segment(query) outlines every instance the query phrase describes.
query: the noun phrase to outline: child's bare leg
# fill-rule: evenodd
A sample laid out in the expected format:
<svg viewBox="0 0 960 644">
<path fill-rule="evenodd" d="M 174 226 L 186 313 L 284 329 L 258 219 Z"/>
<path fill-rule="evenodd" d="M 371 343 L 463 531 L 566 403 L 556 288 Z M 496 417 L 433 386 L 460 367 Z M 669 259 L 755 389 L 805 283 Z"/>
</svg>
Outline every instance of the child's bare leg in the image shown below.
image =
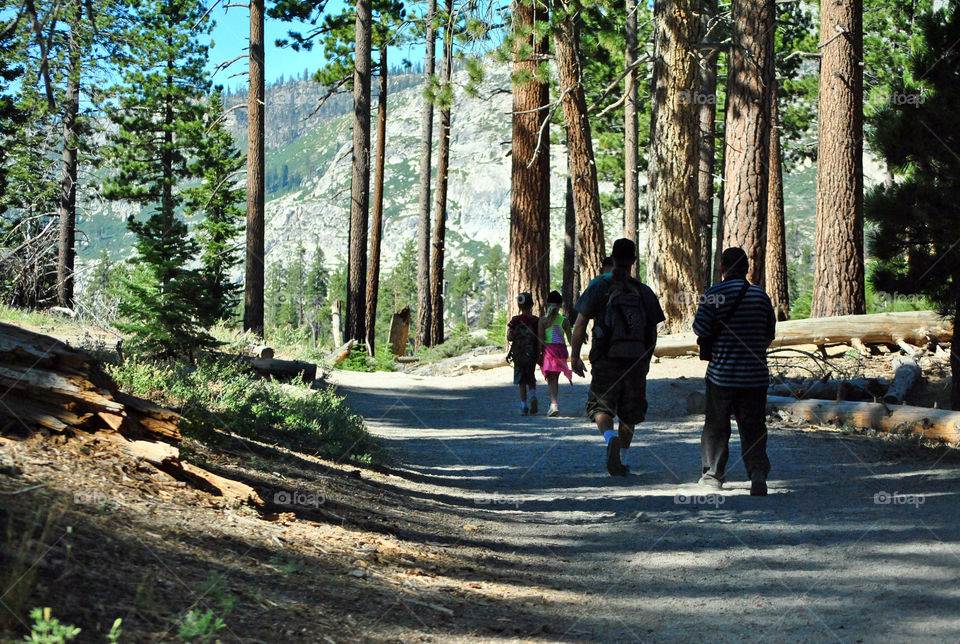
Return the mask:
<svg viewBox="0 0 960 644">
<path fill-rule="evenodd" d="M 558 403 L 559 377 L 560 373 L 548 372 L 545 376 L 548 386 L 550 398 L 553 405 L 557 405 Z"/>
<path fill-rule="evenodd" d="M 519 394 L 521 402 L 525 404 L 527 401 L 527 385 L 523 383 L 519 385 Z"/>
</svg>

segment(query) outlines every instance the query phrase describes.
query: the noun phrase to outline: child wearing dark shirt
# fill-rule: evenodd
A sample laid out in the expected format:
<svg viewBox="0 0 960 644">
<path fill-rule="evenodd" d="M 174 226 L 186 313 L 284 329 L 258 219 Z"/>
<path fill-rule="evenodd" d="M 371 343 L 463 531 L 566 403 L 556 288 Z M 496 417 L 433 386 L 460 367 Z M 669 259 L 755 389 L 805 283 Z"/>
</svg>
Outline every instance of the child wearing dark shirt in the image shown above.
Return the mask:
<svg viewBox="0 0 960 644">
<path fill-rule="evenodd" d="M 538 332 L 539 319 L 532 314 L 533 300 L 530 293 L 522 292 L 517 299 L 521 314 L 512 317 L 507 326 L 507 339 L 511 346 L 507 359 L 513 362 L 514 372 L 514 384 L 518 385 L 522 415 L 537 414 L 538 408 L 536 393 L 535 369 L 539 361 L 540 351 Z"/>
</svg>

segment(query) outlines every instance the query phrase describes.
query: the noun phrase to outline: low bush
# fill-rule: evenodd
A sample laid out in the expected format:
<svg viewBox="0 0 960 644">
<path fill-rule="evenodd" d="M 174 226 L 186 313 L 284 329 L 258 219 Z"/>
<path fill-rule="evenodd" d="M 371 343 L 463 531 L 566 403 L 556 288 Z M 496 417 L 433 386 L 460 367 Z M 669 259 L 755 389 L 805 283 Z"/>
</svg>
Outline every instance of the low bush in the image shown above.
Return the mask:
<svg viewBox="0 0 960 644">
<path fill-rule="evenodd" d="M 474 349 L 492 345 L 488 337 L 480 337 L 472 335 L 461 325 L 456 328 L 448 339 L 444 342 L 435 346 L 422 349 L 419 354 L 421 364 L 427 364 L 466 353 Z"/>
<path fill-rule="evenodd" d="M 278 442 L 293 449 L 340 461 L 370 462 L 380 452 L 378 442 L 366 431 L 362 418 L 351 412 L 344 400 L 330 388 L 314 390 L 302 385 L 283 384 L 254 378 L 240 363 L 224 360 L 202 360 L 195 365 L 132 358 L 119 365 L 107 365 L 107 369 L 120 386 L 134 394 L 179 410 L 186 420 L 180 425 L 184 435 L 205 442 L 214 441 L 219 435 L 216 430 L 228 430 L 247 437 Z"/>
</svg>

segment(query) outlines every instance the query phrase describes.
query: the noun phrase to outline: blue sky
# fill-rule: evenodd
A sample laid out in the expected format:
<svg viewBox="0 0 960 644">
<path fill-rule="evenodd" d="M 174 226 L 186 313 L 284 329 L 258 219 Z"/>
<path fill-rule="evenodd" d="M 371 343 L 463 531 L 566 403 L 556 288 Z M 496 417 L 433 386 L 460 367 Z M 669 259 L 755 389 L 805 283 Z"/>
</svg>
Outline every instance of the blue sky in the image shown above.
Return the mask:
<svg viewBox="0 0 960 644">
<path fill-rule="evenodd" d="M 324 63 L 322 48 L 297 52 L 290 48 L 277 48 L 273 43 L 279 38 L 284 38 L 289 30 L 306 31 L 308 25 L 298 25 L 268 18 L 265 22 L 265 79 L 268 84 L 275 82 L 281 75 L 287 78 L 300 75 L 306 67 L 312 73 Z M 220 63 L 231 60 L 245 53 L 249 35 L 249 12 L 246 7 L 232 6 L 224 10 L 220 5 L 210 13 L 216 24 L 212 32 L 214 46 L 211 50 L 209 67 L 211 71 Z M 247 84 L 246 76 L 228 77 L 246 71 L 246 59 L 241 59 L 231 65 L 228 69 L 218 72 L 214 78 L 214 82 L 231 88 Z M 337 1 L 337 7 L 343 6 Z"/>
<path fill-rule="evenodd" d="M 267 84 L 274 83 L 281 75 L 286 79 L 300 76 L 306 67 L 311 74 L 324 64 L 323 47 L 316 47 L 311 51 L 294 51 L 291 47 L 277 48 L 274 43 L 279 38 L 285 38 L 289 30 L 305 32 L 311 27 L 304 23 L 286 23 L 268 17 L 265 21 L 265 79 Z M 243 6 L 234 6 L 224 9 L 222 5 L 239 4 L 231 0 L 222 0 L 220 4 L 210 14 L 216 23 L 212 35 L 214 45 L 210 52 L 209 70 L 213 71 L 219 63 L 231 60 L 245 53 L 249 34 L 249 10 Z M 246 71 L 246 59 L 235 61 L 228 69 L 217 72 L 213 81 L 228 88 L 234 88 L 247 84 L 246 76 L 229 77 Z M 403 58 L 422 58 L 422 44 L 419 52 L 406 49 L 390 53 L 395 65 Z M 326 12 L 339 13 L 345 5 L 341 0 L 329 0 Z M 272 3 L 267 0 L 268 9 Z"/>
</svg>

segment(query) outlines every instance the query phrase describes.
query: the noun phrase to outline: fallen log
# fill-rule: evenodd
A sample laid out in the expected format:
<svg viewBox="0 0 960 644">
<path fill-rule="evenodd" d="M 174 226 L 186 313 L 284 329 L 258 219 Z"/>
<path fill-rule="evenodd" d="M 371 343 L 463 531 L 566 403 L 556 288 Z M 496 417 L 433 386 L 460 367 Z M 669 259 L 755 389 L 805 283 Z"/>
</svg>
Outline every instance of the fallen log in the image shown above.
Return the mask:
<svg viewBox="0 0 960 644">
<path fill-rule="evenodd" d="M 122 392 L 93 356 L 51 337 L 0 322 L 0 384 L 7 393 L 0 408 L 0 432 L 30 432 L 40 429 L 57 432 L 76 430 L 92 432 L 102 430 L 114 431 L 134 439 L 161 439 L 177 441 L 182 437 L 177 426 L 179 414 Z"/>
<path fill-rule="evenodd" d="M 861 351 L 871 352 L 867 345 L 878 345 L 891 346 L 894 351 L 906 350 L 901 344 L 927 345 L 939 341 L 949 341 L 952 335 L 953 325 L 951 321 L 932 311 L 906 312 L 843 316 L 784 321 L 777 324 L 776 337 L 770 349 L 801 345 L 816 345 L 849 344 Z M 673 357 L 698 355 L 697 336 L 692 332 L 659 336 L 654 354 L 658 357 Z M 462 370 L 491 369 L 507 365 L 504 359 L 490 356 L 478 361 L 471 360 Z M 581 354 L 584 360 L 588 360 L 590 346 L 585 346 Z"/>
<path fill-rule="evenodd" d="M 793 378 L 771 384 L 768 389 L 768 395 L 806 399 L 872 401 L 884 395 L 888 388 L 887 383 L 875 378 L 865 378 L 845 380 L 836 379 L 824 380 L 805 378 Z"/>
<path fill-rule="evenodd" d="M 258 508 L 264 505 L 261 498 L 251 486 L 220 476 L 181 460 L 178 448 L 167 443 L 139 440 L 131 441 L 119 436 L 113 435 L 105 438 L 118 446 L 121 451 L 131 458 L 144 461 L 175 479 L 214 496 L 220 496 L 234 504 L 248 504 Z"/>
<path fill-rule="evenodd" d="M 883 398 L 884 402 L 888 404 L 903 404 L 911 388 L 920 380 L 922 373 L 920 366 L 913 357 L 901 357 L 899 356 L 893 359 L 894 377 L 892 382 Z"/>
<path fill-rule="evenodd" d="M 787 346 L 846 344 L 854 345 L 854 341 L 858 339 L 859 345 L 878 344 L 889 344 L 905 348 L 901 345 L 926 345 L 935 340 L 949 340 L 952 335 L 953 325 L 951 321 L 932 311 L 913 311 L 907 312 L 841 316 L 788 321 L 777 323 L 776 337 L 770 349 Z M 663 336 L 658 339 L 655 355 L 666 357 L 698 354 L 696 335 L 691 332 Z"/>
<path fill-rule="evenodd" d="M 789 419 L 801 419 L 817 425 L 851 425 L 859 429 L 869 429 L 889 433 L 908 433 L 930 439 L 942 440 L 954 445 L 960 444 L 960 412 L 955 411 L 903 405 L 891 408 L 882 403 L 812 400 L 797 400 L 785 397 L 767 396 L 767 412 L 783 411 Z"/>
<path fill-rule="evenodd" d="M 337 366 L 347 359 L 351 350 L 357 343 L 355 339 L 351 339 L 327 356 L 328 361 Z"/>
<path fill-rule="evenodd" d="M 280 381 L 301 380 L 308 384 L 313 382 L 316 378 L 317 372 L 317 365 L 311 362 L 295 360 L 284 360 L 272 358 L 264 358 L 252 356 L 240 356 L 241 360 L 250 366 L 261 376 L 272 377 Z"/>
</svg>

